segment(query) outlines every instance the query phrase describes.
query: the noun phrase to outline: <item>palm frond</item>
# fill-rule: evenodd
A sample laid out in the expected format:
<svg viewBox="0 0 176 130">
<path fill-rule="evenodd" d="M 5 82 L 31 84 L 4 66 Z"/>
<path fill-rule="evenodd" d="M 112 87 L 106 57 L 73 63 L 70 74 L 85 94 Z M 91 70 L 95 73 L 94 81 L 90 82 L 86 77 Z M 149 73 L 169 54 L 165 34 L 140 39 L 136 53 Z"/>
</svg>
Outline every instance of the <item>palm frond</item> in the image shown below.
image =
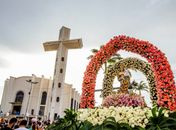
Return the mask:
<svg viewBox="0 0 176 130">
<path fill-rule="evenodd" d="M 95 54 L 98 52 L 98 49 L 91 49 L 91 52 Z"/>
<path fill-rule="evenodd" d="M 107 62 L 109 63 L 107 64 L 114 64 L 116 61 L 117 60 L 111 59 L 110 58 Z"/>
<path fill-rule="evenodd" d="M 104 47 L 104 45 L 100 45 L 100 49 Z"/>
<path fill-rule="evenodd" d="M 87 57 L 88 60 L 92 58 L 94 55 L 91 55 Z"/>
</svg>

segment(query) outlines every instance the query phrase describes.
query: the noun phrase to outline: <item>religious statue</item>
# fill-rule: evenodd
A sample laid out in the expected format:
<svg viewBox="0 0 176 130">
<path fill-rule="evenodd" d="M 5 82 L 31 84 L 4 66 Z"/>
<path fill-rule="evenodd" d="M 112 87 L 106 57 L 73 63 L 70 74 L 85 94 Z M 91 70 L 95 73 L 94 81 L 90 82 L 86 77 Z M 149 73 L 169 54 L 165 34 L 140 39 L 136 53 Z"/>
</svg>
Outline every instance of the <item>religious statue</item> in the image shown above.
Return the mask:
<svg viewBox="0 0 176 130">
<path fill-rule="evenodd" d="M 117 77 L 119 82 L 120 82 L 120 88 L 117 93 L 129 93 L 128 90 L 130 83 L 130 76 L 129 71 L 125 70 L 124 71 L 119 73 Z"/>
</svg>

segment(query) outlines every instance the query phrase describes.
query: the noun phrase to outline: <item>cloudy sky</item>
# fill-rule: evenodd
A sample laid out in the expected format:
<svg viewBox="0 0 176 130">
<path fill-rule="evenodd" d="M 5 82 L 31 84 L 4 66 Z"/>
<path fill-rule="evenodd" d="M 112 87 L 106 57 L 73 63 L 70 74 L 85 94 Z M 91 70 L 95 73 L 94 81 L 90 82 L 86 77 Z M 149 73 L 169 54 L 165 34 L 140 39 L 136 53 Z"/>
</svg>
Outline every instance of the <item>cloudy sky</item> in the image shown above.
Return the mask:
<svg viewBox="0 0 176 130">
<path fill-rule="evenodd" d="M 42 44 L 44 42 L 58 39 L 59 29 L 63 26 L 71 28 L 71 38 L 82 38 L 84 46 L 82 49 L 74 50 L 69 51 L 67 70 L 66 77 L 66 82 L 72 84 L 80 93 L 83 74 L 88 63 L 86 57 L 90 55 L 90 48 L 99 48 L 99 46 L 109 41 L 113 36 L 121 34 L 149 41 L 155 45 L 166 54 L 173 70 L 175 73 L 176 63 L 176 1 L 174 0 L 111 0 L 54 0 L 50 1 L 44 0 L 29 0 L 31 1 L 23 0 L 0 0 L 0 89 L 1 87 L 0 96 L 1 100 L 2 89 L 3 91 L 4 80 L 10 76 L 14 76 L 15 77 L 34 74 L 39 77 L 43 75 L 48 78 L 53 75 L 55 56 L 55 52 L 44 52 Z M 101 87 L 101 82 L 103 77 L 98 75 L 98 84 L 96 88 Z M 124 56 L 129 55 L 134 57 L 135 55 L 128 53 L 128 54 L 121 52 Z M 139 74 L 137 78 L 142 79 Z"/>
</svg>

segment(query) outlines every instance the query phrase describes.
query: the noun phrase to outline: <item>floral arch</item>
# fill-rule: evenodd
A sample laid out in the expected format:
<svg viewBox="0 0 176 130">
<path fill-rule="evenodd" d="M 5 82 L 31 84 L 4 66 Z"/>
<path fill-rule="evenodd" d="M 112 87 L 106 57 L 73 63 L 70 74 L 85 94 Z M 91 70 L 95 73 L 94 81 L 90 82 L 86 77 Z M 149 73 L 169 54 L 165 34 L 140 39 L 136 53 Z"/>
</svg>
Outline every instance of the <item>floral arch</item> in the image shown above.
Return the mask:
<svg viewBox="0 0 176 130">
<path fill-rule="evenodd" d="M 112 39 L 103 47 L 96 53 L 89 63 L 84 74 L 83 85 L 82 83 L 82 88 L 81 105 L 80 103 L 81 108 L 93 108 L 95 103 L 94 94 L 95 87 L 96 81 L 96 77 L 97 73 L 102 65 L 108 59 L 114 54 L 120 50 L 123 50 L 139 54 L 140 55 L 147 59 L 149 63 L 150 63 L 155 76 L 157 95 L 157 99 L 158 97 L 157 103 L 161 106 L 170 108 L 171 110 L 175 110 L 176 108 L 176 90 L 173 73 L 172 74 L 171 68 L 164 54 L 156 47 L 147 41 L 144 41 L 129 37 L 121 35 L 117 36 Z"/>
<path fill-rule="evenodd" d="M 116 76 L 118 77 L 118 76 L 120 72 L 124 72 L 126 69 L 130 69 L 137 70 L 141 71 L 146 77 L 149 85 L 151 98 L 152 102 L 156 104 L 157 97 L 155 81 L 155 78 L 152 70 L 150 64 L 149 64 L 146 62 L 137 58 L 133 58 L 129 57 L 121 60 L 117 62 L 112 66 L 108 68 L 108 72 L 105 74 L 103 82 L 103 89 L 102 94 L 103 98 L 112 94 L 113 92 L 113 81 Z"/>
</svg>

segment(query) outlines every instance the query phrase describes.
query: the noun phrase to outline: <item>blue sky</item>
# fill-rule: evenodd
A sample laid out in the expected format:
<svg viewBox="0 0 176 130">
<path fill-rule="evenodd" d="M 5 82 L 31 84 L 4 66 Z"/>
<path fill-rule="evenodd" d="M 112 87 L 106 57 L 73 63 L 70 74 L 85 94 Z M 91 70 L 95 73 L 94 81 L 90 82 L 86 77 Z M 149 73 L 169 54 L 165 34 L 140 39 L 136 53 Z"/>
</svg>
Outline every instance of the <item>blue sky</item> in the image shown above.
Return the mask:
<svg viewBox="0 0 176 130">
<path fill-rule="evenodd" d="M 40 77 L 42 75 L 48 78 L 53 75 L 55 56 L 55 52 L 44 52 L 42 44 L 44 42 L 58 39 L 59 29 L 63 26 L 71 28 L 71 38 L 82 38 L 84 46 L 81 50 L 73 50 L 69 51 L 68 63 L 67 67 L 66 82 L 72 84 L 79 92 L 81 89 L 82 79 L 86 66 L 88 63 L 87 57 L 90 53 L 90 48 L 99 48 L 99 46 L 109 41 L 113 36 L 122 34 L 141 39 L 150 41 L 166 54 L 173 70 L 175 73 L 176 61 L 176 43 L 176 0 L 134 0 L 136 1 L 128 0 L 88 0 L 90 1 L 82 0 L 54 0 L 50 1 L 44 0 L 29 0 L 31 1 L 23 0 L 1 0 L 0 3 L 0 73 L 0 85 L 1 89 L 0 96 L 3 88 L 4 80 L 10 76 L 19 76 L 35 74 Z M 103 77 L 98 75 L 98 83 L 97 87 L 101 87 L 101 81 Z M 121 53 L 125 56 L 137 56 L 132 54 Z M 137 79 L 144 79 L 138 75 Z M 77 76 L 72 77 L 73 74 Z"/>
</svg>

